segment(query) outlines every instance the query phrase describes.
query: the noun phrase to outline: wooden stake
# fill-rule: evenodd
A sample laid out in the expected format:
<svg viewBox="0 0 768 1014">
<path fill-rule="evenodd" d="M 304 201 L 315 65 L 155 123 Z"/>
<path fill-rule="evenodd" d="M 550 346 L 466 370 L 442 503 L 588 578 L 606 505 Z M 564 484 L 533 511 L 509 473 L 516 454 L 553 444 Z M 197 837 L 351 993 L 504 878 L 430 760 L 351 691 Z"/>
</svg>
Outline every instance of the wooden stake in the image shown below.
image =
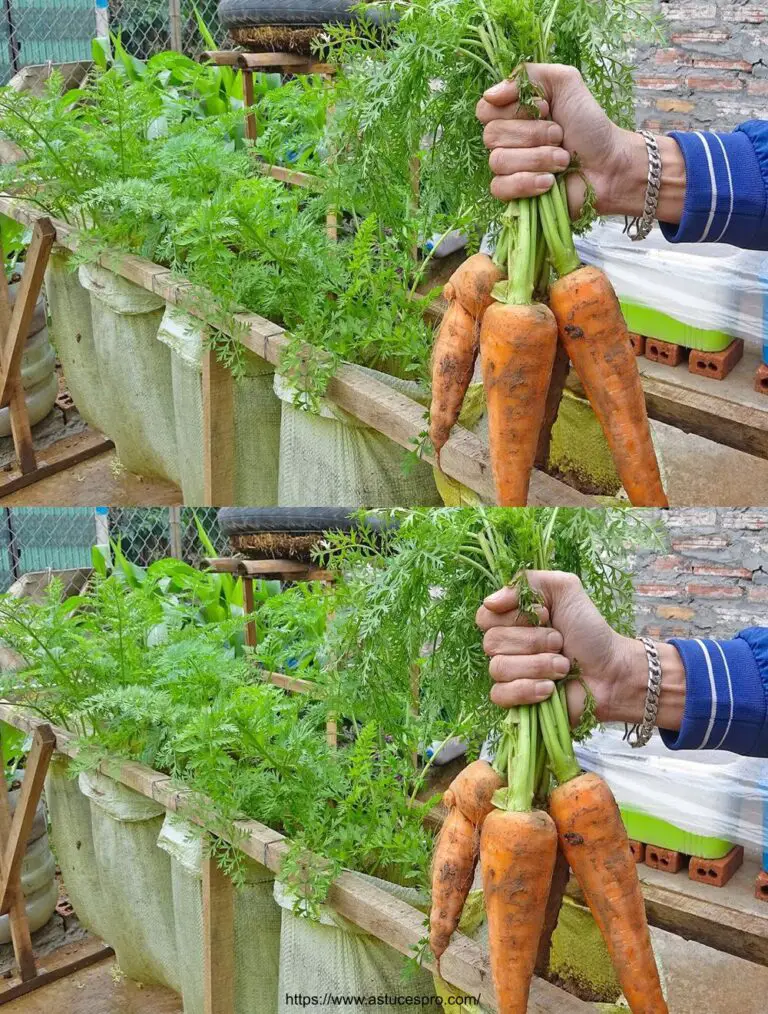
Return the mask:
<svg viewBox="0 0 768 1014">
<path fill-rule="evenodd" d="M 257 122 L 255 112 L 252 111 L 255 103 L 253 81 L 253 70 L 249 68 L 242 69 L 243 81 L 244 103 L 245 108 L 250 111 L 246 114 L 245 129 L 245 135 L 247 139 L 256 142 L 258 135 Z"/>
<path fill-rule="evenodd" d="M 169 38 L 171 50 L 181 53 L 183 51 L 182 42 L 180 0 L 169 0 Z"/>
<path fill-rule="evenodd" d="M 231 371 L 219 362 L 213 349 L 204 352 L 202 378 L 203 387 L 204 493 L 205 506 L 232 506 L 234 502 L 234 383 Z"/>
<path fill-rule="evenodd" d="M 20 872 L 9 882 L 10 896 L 9 919 L 14 953 L 22 981 L 26 982 L 36 976 L 36 966 L 26 912 L 26 904 L 21 885 Z M 0 839 L 4 844 L 9 840 L 12 821 L 12 816 L 8 791 L 4 775 L 0 773 Z M 5 760 L 4 751 L 0 742 L 0 764 L 5 770 Z M 4 867 L 0 858 L 0 877 L 3 877 Z"/>
<path fill-rule="evenodd" d="M 203 859 L 202 884 L 204 950 L 204 1014 L 234 1014 L 234 888 L 231 880 L 219 868 L 214 857 L 209 855 Z"/>
<path fill-rule="evenodd" d="M 253 576 L 242 576 L 244 597 L 244 608 L 247 615 L 253 614 L 254 609 Z M 255 620 L 251 619 L 246 625 L 245 632 L 245 642 L 246 646 L 255 648 L 257 644 L 257 632 Z"/>
</svg>

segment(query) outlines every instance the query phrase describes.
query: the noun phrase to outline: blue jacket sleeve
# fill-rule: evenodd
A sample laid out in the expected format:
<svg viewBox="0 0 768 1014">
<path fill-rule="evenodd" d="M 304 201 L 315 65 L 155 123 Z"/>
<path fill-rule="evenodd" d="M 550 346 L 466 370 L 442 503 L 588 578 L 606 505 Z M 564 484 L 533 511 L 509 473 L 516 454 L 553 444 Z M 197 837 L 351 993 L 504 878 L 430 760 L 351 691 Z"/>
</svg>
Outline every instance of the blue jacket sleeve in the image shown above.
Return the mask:
<svg viewBox="0 0 768 1014">
<path fill-rule="evenodd" d="M 768 121 L 753 121 L 745 122 L 732 133 L 700 132 L 670 132 L 682 150 L 686 168 L 686 190 L 683 215 L 679 225 L 660 224 L 664 235 L 672 243 L 723 242 L 747 249 L 768 250 Z"/>
<path fill-rule="evenodd" d="M 768 757 L 768 628 L 748 628 L 731 641 L 670 639 L 682 656 L 686 675 L 686 697 L 682 725 L 678 732 L 660 730 L 664 742 L 672 750 L 699 749 L 721 749 L 748 756 Z"/>
</svg>

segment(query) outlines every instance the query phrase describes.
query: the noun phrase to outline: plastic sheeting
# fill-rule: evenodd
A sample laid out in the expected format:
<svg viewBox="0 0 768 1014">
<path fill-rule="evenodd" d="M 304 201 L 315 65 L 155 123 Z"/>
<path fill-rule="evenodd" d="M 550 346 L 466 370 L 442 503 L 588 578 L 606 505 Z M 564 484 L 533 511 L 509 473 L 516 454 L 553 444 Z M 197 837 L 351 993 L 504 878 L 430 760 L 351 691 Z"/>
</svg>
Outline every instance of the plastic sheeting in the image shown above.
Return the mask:
<svg viewBox="0 0 768 1014">
<path fill-rule="evenodd" d="M 764 252 L 751 252 L 720 244 L 669 244 L 659 229 L 655 229 L 645 241 L 635 243 L 623 234 L 623 224 L 613 220 L 602 220 L 586 235 L 575 240 L 581 260 L 605 270 L 621 300 L 661 312 L 691 327 L 711 331 L 721 331 L 761 347 L 764 340 L 764 300 L 768 299 L 768 258 Z"/>
<path fill-rule="evenodd" d="M 280 910 L 273 898 L 274 875 L 260 864 L 246 859 L 245 884 L 235 892 L 234 911 L 234 1014 L 276 1014 L 277 999 L 280 941 Z M 202 890 L 202 844 L 200 836 L 188 823 L 168 814 L 156 844 L 171 857 L 173 905 L 179 972 L 185 1014 L 204 1014 Z"/>
<path fill-rule="evenodd" d="M 435 484 L 431 466 L 420 460 L 410 469 L 404 472 L 405 449 L 326 400 L 317 414 L 295 405 L 295 392 L 284 378 L 275 373 L 275 392 L 283 403 L 280 439 L 279 503 L 283 506 L 335 506 L 357 508 L 436 506 L 442 503 Z M 365 370 L 369 375 L 417 401 L 424 403 L 425 395 L 416 383 L 395 378 L 377 371 Z"/>
<path fill-rule="evenodd" d="M 163 300 L 99 265 L 92 264 L 79 267 L 79 281 L 90 292 L 94 347 L 104 393 L 102 431 L 115 442 L 118 457 L 124 466 L 135 473 L 162 477 L 179 482 L 174 411 L 172 397 L 171 360 L 169 349 L 156 339 L 166 304 Z"/>
<path fill-rule="evenodd" d="M 432 974 L 420 968 L 407 982 L 403 980 L 406 958 L 389 945 L 372 936 L 328 908 L 322 908 L 319 920 L 305 918 L 294 913 L 295 898 L 276 880 L 275 898 L 282 910 L 278 1007 L 279 1014 L 291 1014 L 295 1009 L 290 1000 L 295 994 L 316 995 L 358 995 L 395 998 L 400 997 L 435 997 L 435 988 Z M 363 876 L 365 880 L 411 905 L 424 907 L 427 901 L 416 890 L 399 886 L 373 877 Z M 402 1011 L 404 1005 L 395 1002 L 376 1005 L 380 1012 Z"/>
<path fill-rule="evenodd" d="M 742 846 L 754 853 L 763 849 L 764 833 L 764 807 L 768 798 L 768 761 L 743 757 L 720 751 L 669 751 L 657 734 L 644 749 L 634 749 L 623 741 L 623 729 L 608 727 L 576 747 L 577 758 L 584 769 L 597 772 L 608 782 L 620 806 L 661 819 L 692 835 L 723 839 Z"/>
</svg>

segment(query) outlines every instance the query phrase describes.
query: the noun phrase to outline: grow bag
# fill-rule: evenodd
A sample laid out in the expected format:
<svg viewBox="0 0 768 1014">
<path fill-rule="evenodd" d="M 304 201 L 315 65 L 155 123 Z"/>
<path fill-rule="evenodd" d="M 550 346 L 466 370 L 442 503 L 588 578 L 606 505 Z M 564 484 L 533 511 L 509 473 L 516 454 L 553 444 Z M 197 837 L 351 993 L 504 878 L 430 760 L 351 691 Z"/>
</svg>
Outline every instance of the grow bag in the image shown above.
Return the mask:
<svg viewBox="0 0 768 1014">
<path fill-rule="evenodd" d="M 45 793 L 51 829 L 51 840 L 69 898 L 81 924 L 96 936 L 109 941 L 116 921 L 110 896 L 102 891 L 93 838 L 90 803 L 80 790 L 77 779 L 70 777 L 70 759 L 55 754 L 50 763 L 45 784 Z"/>
<path fill-rule="evenodd" d="M 42 801 L 37 806 L 32 827 L 28 837 L 20 875 L 21 886 L 25 901 L 25 908 L 30 931 L 34 932 L 46 924 L 54 912 L 58 897 L 58 890 L 55 878 L 56 872 L 56 865 L 50 846 L 47 830 L 45 807 Z M 9 916 L 5 914 L 0 917 L 0 944 L 8 944 L 11 940 Z M 8 793 L 11 812 L 15 811 L 20 789 Z"/>
<path fill-rule="evenodd" d="M 89 293 L 81 284 L 77 272 L 70 269 L 71 255 L 67 250 L 55 247 L 50 256 L 45 277 L 45 289 L 51 321 L 51 337 L 63 369 L 69 391 L 80 414 L 90 426 L 104 433 L 112 413 L 110 389 L 102 380 L 95 346 Z"/>
<path fill-rule="evenodd" d="M 34 425 L 42 420 L 52 410 L 58 391 L 58 384 L 55 372 L 55 355 L 50 343 L 46 321 L 45 301 L 41 298 L 36 305 L 22 355 L 21 370 L 22 383 L 30 424 Z M 10 409 L 4 406 L 0 411 L 0 437 L 8 437 L 11 433 Z M 10 304 L 14 306 L 19 283 L 9 286 Z"/>
<path fill-rule="evenodd" d="M 129 977 L 144 983 L 165 985 L 179 993 L 182 985 L 177 957 L 170 857 L 156 846 L 165 816 L 165 808 L 99 773 L 92 772 L 79 775 L 80 789 L 90 802 L 91 827 L 95 861 L 107 924 L 101 935 L 115 951 L 120 968 Z"/>
<path fill-rule="evenodd" d="M 114 441 L 119 459 L 126 468 L 139 474 L 158 476 L 179 483 L 178 457 L 172 391 L 170 351 L 156 339 L 165 304 L 163 300 L 99 265 L 87 265 L 79 268 L 80 281 L 90 294 L 92 323 L 98 369 L 105 395 L 103 432 Z"/>
<path fill-rule="evenodd" d="M 273 898 L 274 877 L 268 869 L 250 860 L 245 860 L 245 884 L 236 891 L 234 905 L 234 1014 L 250 1014 L 257 1010 L 262 1014 L 276 1013 L 280 948 L 280 910 Z M 185 1014 L 204 1014 L 202 891 L 201 880 L 202 845 L 200 835 L 187 823 L 168 814 L 158 839 L 158 846 L 170 856 L 178 967 Z"/>
<path fill-rule="evenodd" d="M 275 898 L 282 910 L 280 946 L 279 1014 L 292 1014 L 291 998 L 296 994 L 323 995 L 329 994 L 374 996 L 392 998 L 392 1003 L 376 1004 L 379 1011 L 402 1011 L 404 1004 L 395 1002 L 398 997 L 436 997 L 432 974 L 420 968 L 405 982 L 403 976 L 406 958 L 392 947 L 367 933 L 329 908 L 323 906 L 318 921 L 294 913 L 295 898 L 276 880 Z M 416 907 L 425 908 L 426 899 L 413 889 L 399 886 L 373 877 L 357 874 L 375 886 Z"/>
<path fill-rule="evenodd" d="M 323 402 L 318 413 L 305 410 L 295 405 L 295 392 L 279 374 L 275 374 L 275 391 L 283 402 L 280 441 L 279 503 L 286 506 L 409 507 L 438 505 L 441 501 L 434 482 L 431 466 L 419 460 L 406 474 L 404 467 L 405 450 L 388 438 L 327 401 Z M 423 400 L 423 393 L 415 382 L 400 380 L 372 370 L 365 370 L 369 375 L 416 400 Z"/>
<path fill-rule="evenodd" d="M 245 351 L 245 375 L 234 382 L 234 498 L 237 503 L 276 504 L 277 491 L 281 406 L 273 391 L 273 367 L 255 354 Z M 204 505 L 202 359 L 206 327 L 200 320 L 168 305 L 157 335 L 159 342 L 170 348 L 175 441 L 178 453 L 177 478 L 170 477 L 181 484 L 185 503 L 190 506 Z"/>
</svg>

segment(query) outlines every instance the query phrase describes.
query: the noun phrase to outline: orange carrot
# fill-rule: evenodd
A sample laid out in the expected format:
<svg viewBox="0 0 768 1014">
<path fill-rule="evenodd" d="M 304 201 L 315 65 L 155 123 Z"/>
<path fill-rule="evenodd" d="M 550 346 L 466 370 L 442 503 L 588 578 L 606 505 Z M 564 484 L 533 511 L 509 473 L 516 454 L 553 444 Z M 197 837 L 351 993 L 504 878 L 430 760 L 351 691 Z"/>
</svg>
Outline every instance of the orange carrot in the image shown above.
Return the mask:
<svg viewBox="0 0 768 1014">
<path fill-rule="evenodd" d="M 612 792 L 604 780 L 592 772 L 572 778 L 557 787 L 550 796 L 550 813 L 556 825 L 561 848 L 579 883 L 608 948 L 618 979 L 633 1014 L 669 1014 L 662 991 L 647 924 L 644 900 L 623 822 Z"/>
<path fill-rule="evenodd" d="M 459 416 L 465 396 L 473 375 L 478 349 L 480 321 L 491 300 L 491 290 L 503 274 L 486 254 L 476 254 L 462 263 L 445 286 L 443 293 L 449 304 L 436 338 L 432 357 L 432 394 L 429 435 L 439 463 L 440 452 Z"/>
<path fill-rule="evenodd" d="M 477 760 L 467 766 L 457 775 L 443 794 L 443 803 L 449 808 L 457 807 L 467 819 L 477 826 L 481 825 L 484 819 L 493 808 L 492 797 L 494 792 L 503 785 L 503 779 L 490 764 L 483 760 Z"/>
<path fill-rule="evenodd" d="M 499 1014 L 526 1014 L 531 980 L 535 966 L 557 850 L 557 832 L 551 819 L 544 811 L 522 812 L 495 809 L 484 821 L 481 836 L 481 861 L 489 934 L 490 959 Z"/>
<path fill-rule="evenodd" d="M 557 325 L 551 312 L 544 304 L 518 305 L 511 303 L 494 303 L 484 314 L 480 340 L 484 383 L 487 401 L 491 460 L 499 506 L 526 506 L 531 470 L 534 464 L 557 347 Z"/>
<path fill-rule="evenodd" d="M 633 506 L 668 507 L 668 501 L 664 491 L 649 426 L 644 394 L 634 354 L 631 350 L 627 327 L 616 295 L 609 280 L 600 269 L 589 266 L 576 268 L 558 279 L 551 287 L 550 305 L 557 320 L 560 338 L 579 377 L 606 436 L 621 480 Z"/>
<path fill-rule="evenodd" d="M 432 900 L 430 914 L 430 947 L 438 963 L 459 923 L 462 911 L 473 880 L 478 857 L 479 839 L 477 827 L 464 816 L 458 808 L 453 807 L 444 822 L 437 841 L 433 859 L 432 882 Z"/>
<path fill-rule="evenodd" d="M 432 905 L 430 915 L 430 946 L 438 962 L 458 926 L 466 899 L 472 884 L 479 854 L 479 827 L 493 807 L 491 796 L 503 783 L 501 776 L 485 761 L 477 760 L 462 770 L 443 794 L 443 802 L 450 810 L 437 842 L 433 862 Z"/>
</svg>

